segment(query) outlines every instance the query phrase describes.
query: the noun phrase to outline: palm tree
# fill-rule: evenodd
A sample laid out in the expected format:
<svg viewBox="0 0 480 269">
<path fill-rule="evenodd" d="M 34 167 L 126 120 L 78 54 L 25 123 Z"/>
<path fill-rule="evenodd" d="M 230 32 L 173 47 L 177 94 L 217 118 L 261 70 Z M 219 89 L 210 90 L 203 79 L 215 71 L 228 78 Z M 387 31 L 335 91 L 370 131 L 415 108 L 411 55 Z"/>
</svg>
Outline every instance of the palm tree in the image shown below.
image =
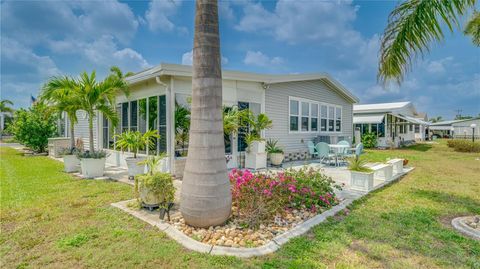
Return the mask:
<svg viewBox="0 0 480 269">
<path fill-rule="evenodd" d="M 429 120 L 433 123 L 439 122 L 442 121 L 442 116 L 438 116 L 433 118 L 432 118 Z"/>
<path fill-rule="evenodd" d="M 442 22 L 446 24 L 449 30 L 453 32 L 454 25 L 458 27 L 460 17 L 474 8 L 476 0 L 407 0 L 396 7 L 389 15 L 388 24 L 382 37 L 381 43 L 379 65 L 377 78 L 384 84 L 390 80 L 395 80 L 400 84 L 404 77 L 411 67 L 413 59 L 419 55 L 423 56 L 429 49 L 431 42 L 441 42 L 444 38 L 444 34 L 442 28 Z M 478 45 L 475 41 L 475 37 L 479 37 L 480 20 L 476 14 L 473 19 L 467 26 L 467 33 L 474 36 L 474 43 Z"/>
<path fill-rule="evenodd" d="M 130 71 L 124 74 L 118 66 L 112 66 L 110 69 L 110 76 L 114 76 L 118 78 L 118 79 L 122 79 L 122 80 L 126 78 L 127 77 L 134 75 L 134 73 Z"/>
<path fill-rule="evenodd" d="M 182 184 L 180 210 L 187 224 L 197 227 L 206 227 L 223 224 L 228 218 L 231 211 L 231 199 L 230 184 L 228 178 L 225 157 L 224 133 L 222 119 L 222 88 L 218 15 L 218 4 L 216 0 L 197 0 L 196 4 L 193 58 L 192 97 L 190 134 L 188 152 Z"/>
<path fill-rule="evenodd" d="M 465 27 L 464 34 L 469 35 L 471 36 L 472 40 L 472 41 L 476 46 L 480 46 L 480 12 L 475 11 L 472 17 Z"/>
<path fill-rule="evenodd" d="M 88 115 L 89 133 L 89 148 L 92 153 L 94 151 L 93 134 L 93 120 L 96 116 L 97 111 L 102 113 L 106 119 L 111 120 L 112 126 L 116 126 L 119 120 L 115 110 L 116 101 L 115 103 L 116 96 L 119 90 L 124 92 L 127 96 L 129 94 L 128 87 L 125 81 L 115 76 L 109 76 L 104 80 L 99 83 L 96 79 L 96 74 L 94 70 L 89 76 L 86 72 L 83 72 L 77 82 L 78 84 L 78 88 L 75 92 L 78 99 L 80 109 L 85 111 Z"/>
<path fill-rule="evenodd" d="M 75 92 L 78 88 L 78 85 L 74 79 L 67 76 L 62 76 L 60 77 L 54 77 L 47 82 L 43 87 L 41 92 L 40 99 L 42 102 L 46 102 L 50 105 L 53 105 L 53 107 L 58 113 L 64 112 L 66 113 L 70 123 L 70 146 L 72 150 L 75 146 L 74 126 L 78 119 L 77 118 L 76 112 L 80 109 L 78 100 L 76 98 Z"/>
<path fill-rule="evenodd" d="M 14 112 L 13 108 L 9 107 L 9 106 L 13 105 L 13 102 L 9 100 L 5 99 L 0 101 L 0 112 L 7 112 L 12 113 Z"/>
</svg>

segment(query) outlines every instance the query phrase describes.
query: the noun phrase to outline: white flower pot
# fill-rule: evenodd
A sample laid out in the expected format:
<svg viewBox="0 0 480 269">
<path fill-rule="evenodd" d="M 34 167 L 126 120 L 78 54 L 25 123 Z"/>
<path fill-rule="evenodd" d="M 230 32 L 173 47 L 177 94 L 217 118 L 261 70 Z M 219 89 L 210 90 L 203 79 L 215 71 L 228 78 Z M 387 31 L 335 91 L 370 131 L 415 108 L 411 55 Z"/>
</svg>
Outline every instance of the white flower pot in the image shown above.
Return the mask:
<svg viewBox="0 0 480 269">
<path fill-rule="evenodd" d="M 265 151 L 265 141 L 253 141 L 249 147 L 249 152 L 252 153 L 256 154 L 257 153 L 264 153 Z"/>
<path fill-rule="evenodd" d="M 135 176 L 139 174 L 144 174 L 145 172 L 145 165 L 141 165 L 137 163 L 144 161 L 147 158 L 143 157 L 139 157 L 135 158 L 131 157 L 126 157 L 125 160 L 127 164 L 128 170 L 128 174 L 129 178 L 133 178 Z"/>
<path fill-rule="evenodd" d="M 275 166 L 281 165 L 284 159 L 284 154 L 282 153 L 270 153 L 270 160 L 272 165 L 277 165 Z"/>
<path fill-rule="evenodd" d="M 256 169 L 266 168 L 266 162 L 267 156 L 265 152 L 263 153 L 257 153 L 247 152 L 245 156 L 245 168 L 253 169 L 257 170 Z"/>
<path fill-rule="evenodd" d="M 367 192 L 373 189 L 374 181 L 374 172 L 366 172 L 350 171 L 351 175 L 350 188 L 354 190 L 364 191 Z"/>
<path fill-rule="evenodd" d="M 64 164 L 64 168 L 65 172 L 69 173 L 79 171 L 80 161 L 76 155 L 64 155 L 63 158 Z"/>
<path fill-rule="evenodd" d="M 82 176 L 86 178 L 90 178 L 101 177 L 104 175 L 105 165 L 106 159 L 104 158 L 99 159 L 89 158 L 83 158 L 80 160 Z"/>
</svg>

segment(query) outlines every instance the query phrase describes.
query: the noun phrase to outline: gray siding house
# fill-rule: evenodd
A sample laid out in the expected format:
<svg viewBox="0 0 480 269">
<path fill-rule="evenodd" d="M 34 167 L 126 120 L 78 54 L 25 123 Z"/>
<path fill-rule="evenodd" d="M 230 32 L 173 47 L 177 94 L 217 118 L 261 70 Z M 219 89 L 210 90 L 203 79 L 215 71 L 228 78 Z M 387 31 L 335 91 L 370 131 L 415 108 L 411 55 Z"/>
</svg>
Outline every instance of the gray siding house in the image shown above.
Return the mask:
<svg viewBox="0 0 480 269">
<path fill-rule="evenodd" d="M 263 137 L 278 140 L 280 145 L 285 151 L 288 160 L 308 158 L 307 141 L 325 139 L 332 143 L 342 139 L 351 141 L 353 136 L 352 123 L 353 104 L 359 100 L 339 83 L 327 74 L 270 75 L 224 70 L 222 74 L 223 78 L 223 104 L 227 107 L 237 106 L 241 109 L 248 108 L 256 114 L 265 113 L 273 122 L 273 127 L 263 133 Z M 128 130 L 137 130 L 141 132 L 155 128 L 162 137 L 155 142 L 155 147 L 140 153 L 151 156 L 166 151 L 169 157 L 165 168 L 180 176 L 185 156 L 184 147 L 180 148 L 176 138 L 174 122 L 176 107 L 181 106 L 189 108 L 188 102 L 191 91 L 192 67 L 174 64 L 161 64 L 161 65 L 145 70 L 127 78 L 131 92 L 128 99 L 120 93 L 117 98 L 117 111 L 120 121 L 116 128 L 111 128 L 110 123 L 99 114 L 94 122 L 95 148 L 110 151 L 107 161 L 110 165 L 125 166 L 124 158 L 132 153 L 122 153 L 115 149 L 115 134 Z M 83 139 L 85 145 L 88 145 L 88 131 L 87 118 L 81 110 L 75 130 L 77 138 Z M 241 135 L 226 147 L 226 153 L 241 157 L 246 145 Z"/>
</svg>

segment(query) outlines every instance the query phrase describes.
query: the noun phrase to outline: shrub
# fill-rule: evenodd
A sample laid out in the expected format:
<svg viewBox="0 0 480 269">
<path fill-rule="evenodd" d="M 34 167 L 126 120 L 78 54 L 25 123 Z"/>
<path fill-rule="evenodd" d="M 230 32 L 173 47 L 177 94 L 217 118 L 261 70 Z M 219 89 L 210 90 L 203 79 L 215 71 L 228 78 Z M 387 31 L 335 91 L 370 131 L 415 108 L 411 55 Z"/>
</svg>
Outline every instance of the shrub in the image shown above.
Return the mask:
<svg viewBox="0 0 480 269">
<path fill-rule="evenodd" d="M 269 139 L 266 143 L 266 149 L 267 153 L 271 153 L 269 154 L 276 153 L 284 153 L 283 149 L 278 146 L 277 145 L 278 141 L 277 140 Z"/>
<path fill-rule="evenodd" d="M 452 140 L 448 140 L 447 143 L 448 147 L 454 148 L 455 151 L 460 152 L 480 152 L 480 142 L 473 142 L 470 140 L 458 139 L 454 139 Z"/>
<path fill-rule="evenodd" d="M 315 212 L 323 208 L 329 208 L 338 203 L 333 190 L 341 187 L 334 185 L 334 181 L 330 178 L 313 169 L 308 169 L 304 168 L 297 171 L 292 169 L 282 172 L 265 174 L 253 173 L 248 170 L 232 170 L 229 175 L 230 180 L 232 184 L 232 195 L 233 203 L 237 210 L 237 217 L 249 227 L 256 227 L 264 221 L 272 218 L 277 214 L 283 214 L 287 208 L 297 208 L 295 209 L 307 208 Z"/>
<path fill-rule="evenodd" d="M 338 199 L 335 196 L 334 189 L 341 189 L 340 185 L 336 184 L 333 179 L 312 168 L 304 167 L 298 170 L 289 169 L 284 172 L 284 176 L 294 178 L 296 181 L 296 186 L 297 190 L 294 194 L 292 207 L 299 208 L 304 206 L 314 212 L 321 208 L 329 208 L 338 203 Z"/>
<path fill-rule="evenodd" d="M 107 152 L 102 150 L 96 151 L 91 151 L 88 150 L 84 151 L 77 151 L 77 157 L 80 159 L 100 159 L 104 158 L 108 156 L 108 154 Z"/>
<path fill-rule="evenodd" d="M 377 144 L 377 137 L 375 133 L 371 132 L 370 133 L 366 133 L 362 135 L 361 140 L 365 148 L 375 148 Z"/>
<path fill-rule="evenodd" d="M 134 190 L 138 200 L 140 197 L 139 193 L 142 188 L 146 188 L 155 195 L 160 203 L 159 206 L 162 208 L 168 209 L 169 203 L 174 203 L 175 193 L 176 189 L 173 183 L 173 178 L 170 173 L 160 172 L 157 171 L 158 165 L 162 159 L 164 159 L 167 155 L 163 153 L 159 156 L 152 156 L 141 162 L 138 164 L 146 165 L 148 170 L 147 174 L 136 176 L 135 179 L 135 183 Z"/>
<path fill-rule="evenodd" d="M 16 140 L 28 147 L 36 152 L 44 152 L 48 145 L 48 139 L 57 135 L 57 118 L 53 112 L 46 105 L 39 103 L 27 109 L 20 109 L 15 112 L 14 120 L 9 127 L 9 131 L 13 133 Z"/>
</svg>

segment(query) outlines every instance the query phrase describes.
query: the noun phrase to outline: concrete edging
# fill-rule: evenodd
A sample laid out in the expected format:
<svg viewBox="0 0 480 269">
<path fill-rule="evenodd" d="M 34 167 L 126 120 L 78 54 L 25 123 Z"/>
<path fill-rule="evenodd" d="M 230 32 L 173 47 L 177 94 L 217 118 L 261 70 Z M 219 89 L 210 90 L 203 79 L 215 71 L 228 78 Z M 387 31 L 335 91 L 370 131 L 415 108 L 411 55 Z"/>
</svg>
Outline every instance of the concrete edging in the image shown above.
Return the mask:
<svg viewBox="0 0 480 269">
<path fill-rule="evenodd" d="M 452 220 L 451 223 L 454 228 L 463 234 L 468 236 L 476 240 L 480 240 L 480 232 L 479 232 L 465 224 L 463 221 L 466 217 L 457 217 Z"/>
<path fill-rule="evenodd" d="M 276 251 L 284 244 L 290 240 L 307 232 L 315 226 L 325 221 L 328 217 L 332 217 L 344 209 L 356 200 L 366 195 L 370 192 L 379 189 L 396 181 L 407 174 L 415 168 L 410 167 L 404 169 L 403 173 L 395 175 L 392 180 L 383 182 L 367 192 L 359 193 L 354 197 L 344 199 L 341 203 L 322 213 L 310 219 L 275 237 L 265 245 L 253 248 L 246 248 L 242 247 L 238 248 L 221 246 L 210 245 L 197 241 L 178 230 L 172 225 L 161 220 L 157 217 L 154 217 L 141 211 L 132 210 L 125 205 L 135 199 L 113 203 L 111 205 L 132 215 L 137 218 L 146 222 L 153 226 L 157 227 L 171 238 L 175 240 L 187 249 L 203 253 L 208 253 L 214 255 L 221 255 L 234 256 L 244 258 L 267 255 Z"/>
</svg>

